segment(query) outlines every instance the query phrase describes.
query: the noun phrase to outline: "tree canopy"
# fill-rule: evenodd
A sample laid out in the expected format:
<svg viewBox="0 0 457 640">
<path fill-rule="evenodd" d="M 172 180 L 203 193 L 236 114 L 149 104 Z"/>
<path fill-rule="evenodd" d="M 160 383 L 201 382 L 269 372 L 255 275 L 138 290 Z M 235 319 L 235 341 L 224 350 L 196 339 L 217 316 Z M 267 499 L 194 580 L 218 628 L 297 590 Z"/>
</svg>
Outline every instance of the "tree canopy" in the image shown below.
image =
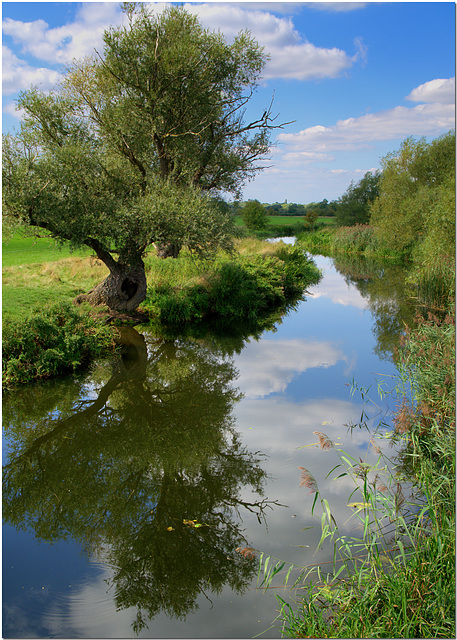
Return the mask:
<svg viewBox="0 0 457 640">
<path fill-rule="evenodd" d="M 48 230 L 54 237 L 71 242 L 75 246 L 88 245 L 111 270 L 107 280 L 90 293 L 88 300 L 117 309 L 135 309 L 146 296 L 143 255 L 153 242 L 166 255 L 176 256 L 182 246 L 206 256 L 218 247 L 231 248 L 233 217 L 213 199 L 224 191 L 238 195 L 243 184 L 262 167 L 257 161 L 268 153 L 270 132 L 275 126 L 270 104 L 259 118 L 245 123 L 245 111 L 267 57 L 247 31 L 239 33 L 229 46 L 221 33 L 205 30 L 198 21 L 181 7 L 169 7 L 160 13 L 150 13 L 146 5 L 125 2 L 126 25 L 111 28 L 104 33 L 104 52 L 73 63 L 67 70 L 60 88 L 46 95 L 34 88 L 21 94 L 18 105 L 26 113 L 19 135 L 5 137 L 3 144 L 3 210 L 9 222 Z"/>
<path fill-rule="evenodd" d="M 382 161 L 382 174 L 379 190 L 379 197 L 371 207 L 371 220 L 379 237 L 387 241 L 394 249 L 424 251 L 440 260 L 444 255 L 453 257 L 455 250 L 455 131 L 451 131 L 429 143 L 424 138 L 417 140 L 409 138 L 404 141 L 399 150 L 387 155 Z"/>
<path fill-rule="evenodd" d="M 242 219 L 247 228 L 252 230 L 265 228 L 268 223 L 266 208 L 256 199 L 252 200 L 246 202 L 241 212 Z"/>
<path fill-rule="evenodd" d="M 337 223 L 341 226 L 349 226 L 357 224 L 367 224 L 370 220 L 370 204 L 375 200 L 378 195 L 378 186 L 380 178 L 380 174 L 377 170 L 376 172 L 366 172 L 361 180 L 356 183 L 352 181 L 346 192 L 339 198 L 336 209 L 336 215 Z"/>
</svg>

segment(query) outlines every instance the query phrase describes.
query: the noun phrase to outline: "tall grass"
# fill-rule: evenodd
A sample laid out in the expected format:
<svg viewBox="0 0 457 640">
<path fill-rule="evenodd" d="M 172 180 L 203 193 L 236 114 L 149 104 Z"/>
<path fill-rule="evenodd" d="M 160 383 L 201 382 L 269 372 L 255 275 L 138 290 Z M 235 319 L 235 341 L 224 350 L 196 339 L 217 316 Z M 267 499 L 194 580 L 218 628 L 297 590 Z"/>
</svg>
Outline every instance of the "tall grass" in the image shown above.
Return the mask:
<svg viewBox="0 0 457 640">
<path fill-rule="evenodd" d="M 412 271 L 408 279 L 409 283 L 414 287 L 417 299 L 422 304 L 427 307 L 446 312 L 455 301 L 455 290 L 456 276 L 455 257 L 451 256 L 440 256 L 439 259 L 418 264 Z"/>
<path fill-rule="evenodd" d="M 320 253 L 324 255 L 342 254 L 343 253 L 354 255 L 361 254 L 371 258 L 391 259 L 399 261 L 403 261 L 409 255 L 397 251 L 393 251 L 388 245 L 380 241 L 376 235 L 373 227 L 367 224 L 358 224 L 348 227 L 328 227 L 320 230 L 313 234 L 304 234 L 299 236 L 299 242 L 304 248 L 312 253 Z"/>
<path fill-rule="evenodd" d="M 455 638 L 455 376 L 453 372 L 455 353 L 455 319 L 450 314 L 442 320 L 432 316 L 421 321 L 418 329 L 407 333 L 399 354 L 399 381 L 396 390 L 401 400 L 394 418 L 393 441 L 401 448 L 394 464 L 381 452 L 375 464 L 369 465 L 333 447 L 333 443 L 323 434 L 316 433 L 322 449 L 333 449 L 338 460 L 331 474 L 352 479 L 354 489 L 348 498 L 363 533 L 359 535 L 346 534 L 338 525 L 325 498 L 321 496 L 311 470 L 301 469 L 301 483 L 313 496 L 312 513 L 321 508 L 321 544 L 332 544 L 333 560 L 329 571 L 322 565 L 302 567 L 294 584 L 290 582 L 294 567 L 289 567 L 285 582 L 298 589 L 295 606 L 278 597 L 280 609 L 277 621 L 281 623 L 283 634 L 290 637 L 375 638 Z M 259 586 L 268 586 L 284 567 L 283 562 L 260 556 Z M 412 487 L 410 496 L 405 490 L 409 483 Z"/>
</svg>

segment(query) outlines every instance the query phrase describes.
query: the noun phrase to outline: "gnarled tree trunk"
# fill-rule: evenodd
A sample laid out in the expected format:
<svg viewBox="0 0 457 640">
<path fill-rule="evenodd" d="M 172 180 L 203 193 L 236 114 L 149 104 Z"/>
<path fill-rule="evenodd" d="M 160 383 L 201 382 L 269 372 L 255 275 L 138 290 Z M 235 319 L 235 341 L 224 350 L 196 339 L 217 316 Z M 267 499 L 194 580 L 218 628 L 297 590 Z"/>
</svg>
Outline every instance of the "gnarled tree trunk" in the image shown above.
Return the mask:
<svg viewBox="0 0 457 640">
<path fill-rule="evenodd" d="M 83 302 L 88 302 L 94 306 L 101 305 L 107 305 L 110 310 L 121 311 L 134 311 L 146 297 L 147 287 L 144 265 L 142 261 L 133 267 L 121 265 L 113 261 L 107 265 L 110 269 L 110 273 L 105 280 L 86 294 L 81 294 L 74 299 L 75 304 L 80 304 Z"/>
</svg>

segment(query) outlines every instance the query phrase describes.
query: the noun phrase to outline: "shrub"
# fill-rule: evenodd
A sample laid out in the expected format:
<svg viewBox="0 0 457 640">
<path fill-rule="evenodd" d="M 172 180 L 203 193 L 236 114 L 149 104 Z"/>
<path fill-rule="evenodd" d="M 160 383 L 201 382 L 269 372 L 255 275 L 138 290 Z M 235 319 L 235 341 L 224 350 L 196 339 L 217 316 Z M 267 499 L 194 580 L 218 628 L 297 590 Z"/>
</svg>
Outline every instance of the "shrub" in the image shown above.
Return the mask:
<svg viewBox="0 0 457 640">
<path fill-rule="evenodd" d="M 92 359 L 114 348 L 114 340 L 111 330 L 87 315 L 82 315 L 71 304 L 59 304 L 26 317 L 22 322 L 6 320 L 3 327 L 3 381 L 6 386 L 29 382 L 35 380 L 41 380 L 70 371 L 75 371 L 88 363 Z"/>
<path fill-rule="evenodd" d="M 252 230 L 265 228 L 268 223 L 268 219 L 265 207 L 257 200 L 248 200 L 241 211 L 241 215 L 244 223 L 247 228 Z"/>
<path fill-rule="evenodd" d="M 300 248 L 287 246 L 281 243 L 277 245 L 250 240 L 240 245 L 240 253 L 236 257 L 225 254 L 218 254 L 210 269 L 207 264 L 201 264 L 202 272 L 199 278 L 194 270 L 192 274 L 192 279 L 187 282 L 181 281 L 178 286 L 171 280 L 162 279 L 161 284 L 149 289 L 148 297 L 143 307 L 149 310 L 163 325 L 182 326 L 187 323 L 207 319 L 215 319 L 258 320 L 261 315 L 286 305 L 289 299 L 301 295 L 306 286 L 319 280 L 321 274 L 314 263 Z"/>
</svg>

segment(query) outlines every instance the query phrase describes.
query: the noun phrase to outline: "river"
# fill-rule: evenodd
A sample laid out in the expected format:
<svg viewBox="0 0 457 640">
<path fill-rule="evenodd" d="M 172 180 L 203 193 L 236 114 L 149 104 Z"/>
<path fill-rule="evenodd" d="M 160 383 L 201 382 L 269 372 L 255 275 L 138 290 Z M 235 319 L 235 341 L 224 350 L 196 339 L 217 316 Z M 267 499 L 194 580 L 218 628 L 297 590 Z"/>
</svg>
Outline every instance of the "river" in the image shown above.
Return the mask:
<svg viewBox="0 0 457 640">
<path fill-rule="evenodd" d="M 103 362 L 82 375 L 28 387 L 13 394 L 4 393 L 3 477 L 3 638 L 129 638 L 218 638 L 281 637 L 278 625 L 271 627 L 277 607 L 275 592 L 285 597 L 282 589 L 256 590 L 259 552 L 301 565 L 329 560 L 328 550 L 315 551 L 320 537 L 320 518 L 311 515 L 313 496 L 301 483 L 302 469 L 309 469 L 341 526 L 352 527 L 348 497 L 352 488 L 345 477 L 336 482 L 325 476 L 339 461 L 334 449 L 324 450 L 318 446 L 319 431 L 356 459 L 370 462 L 376 459 L 368 430 L 348 427 L 363 420 L 374 426 L 396 407 L 394 398 L 378 399 L 377 385 L 393 386 L 396 370 L 391 358 L 404 322 L 410 322 L 414 311 L 403 295 L 401 268 L 315 257 L 325 276 L 296 307 L 258 338 L 158 340 L 144 331 L 125 330 L 125 341 L 130 345 L 120 360 Z M 352 393 L 351 382 L 368 389 L 375 403 L 366 405 L 358 392 Z M 388 450 L 388 443 L 381 439 L 375 444 Z"/>
</svg>

